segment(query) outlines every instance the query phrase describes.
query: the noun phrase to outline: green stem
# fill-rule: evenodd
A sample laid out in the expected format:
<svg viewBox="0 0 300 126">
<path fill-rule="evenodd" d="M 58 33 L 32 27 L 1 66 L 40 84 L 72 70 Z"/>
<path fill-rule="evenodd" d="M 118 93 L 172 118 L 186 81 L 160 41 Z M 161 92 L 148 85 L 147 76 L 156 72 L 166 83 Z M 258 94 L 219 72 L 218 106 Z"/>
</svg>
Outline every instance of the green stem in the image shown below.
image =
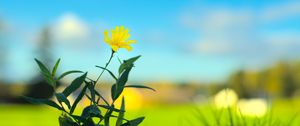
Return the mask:
<svg viewBox="0 0 300 126">
<path fill-rule="evenodd" d="M 95 82 L 96 85 L 97 83 L 104 72 L 105 70 L 108 66 L 112 59 L 115 52 L 115 51 L 112 50 L 112 52 L 110 58 L 106 64 L 104 68 L 106 68 L 102 70 L 102 71 Z"/>
<path fill-rule="evenodd" d="M 115 101 L 112 101 L 111 106 L 110 104 L 110 109 L 107 110 L 104 116 L 104 123 L 105 126 L 109 126 L 109 121 L 110 115 L 111 115 L 114 108 L 114 105 Z M 100 124 L 103 120 L 101 120 L 97 123 Z"/>
<path fill-rule="evenodd" d="M 106 68 L 107 70 L 107 68 L 111 61 L 114 55 L 115 51 L 112 50 L 111 56 L 110 57 L 104 68 L 100 74 L 95 82 L 95 86 L 104 72 Z M 104 117 L 104 124 L 105 126 L 109 126 L 109 115 L 111 114 L 108 114 L 112 112 L 110 112 L 111 110 L 110 108 L 106 113 Z M 103 119 L 99 119 L 101 120 L 97 123 L 100 124 L 102 120 Z"/>
</svg>

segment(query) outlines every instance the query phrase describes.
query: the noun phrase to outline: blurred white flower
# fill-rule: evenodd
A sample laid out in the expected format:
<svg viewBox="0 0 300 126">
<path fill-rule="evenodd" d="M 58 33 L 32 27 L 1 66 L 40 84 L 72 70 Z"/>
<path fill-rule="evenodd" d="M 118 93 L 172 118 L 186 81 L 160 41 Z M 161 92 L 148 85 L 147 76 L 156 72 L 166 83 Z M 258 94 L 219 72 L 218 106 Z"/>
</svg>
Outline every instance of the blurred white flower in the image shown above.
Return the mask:
<svg viewBox="0 0 300 126">
<path fill-rule="evenodd" d="M 237 93 L 234 90 L 227 88 L 225 89 L 224 89 L 217 93 L 214 98 L 214 103 L 217 108 L 221 109 L 230 107 L 234 106 L 237 102 L 238 101 L 238 97 Z"/>
<path fill-rule="evenodd" d="M 266 100 L 265 99 L 261 99 L 257 98 L 255 99 L 247 99 L 249 100 L 243 99 L 238 101 L 237 108 L 239 113 L 243 116 L 257 117 L 261 117 L 265 115 L 267 113 L 268 109 L 268 105 Z"/>
</svg>

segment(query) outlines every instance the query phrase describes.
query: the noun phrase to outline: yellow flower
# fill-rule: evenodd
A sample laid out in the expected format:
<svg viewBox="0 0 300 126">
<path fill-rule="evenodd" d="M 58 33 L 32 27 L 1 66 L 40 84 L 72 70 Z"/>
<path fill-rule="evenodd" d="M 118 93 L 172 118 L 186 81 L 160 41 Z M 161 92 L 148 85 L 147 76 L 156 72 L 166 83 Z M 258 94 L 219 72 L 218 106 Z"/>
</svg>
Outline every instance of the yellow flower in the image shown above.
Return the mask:
<svg viewBox="0 0 300 126">
<path fill-rule="evenodd" d="M 112 50 L 116 52 L 120 48 L 124 48 L 128 50 L 129 51 L 133 50 L 132 49 L 132 46 L 131 48 L 130 44 L 135 43 L 137 42 L 134 40 L 128 40 L 130 36 L 129 31 L 127 28 L 125 30 L 124 26 L 117 26 L 116 28 L 111 30 L 111 36 L 109 36 L 109 32 L 108 30 L 104 31 L 104 41 L 111 46 Z"/>
</svg>

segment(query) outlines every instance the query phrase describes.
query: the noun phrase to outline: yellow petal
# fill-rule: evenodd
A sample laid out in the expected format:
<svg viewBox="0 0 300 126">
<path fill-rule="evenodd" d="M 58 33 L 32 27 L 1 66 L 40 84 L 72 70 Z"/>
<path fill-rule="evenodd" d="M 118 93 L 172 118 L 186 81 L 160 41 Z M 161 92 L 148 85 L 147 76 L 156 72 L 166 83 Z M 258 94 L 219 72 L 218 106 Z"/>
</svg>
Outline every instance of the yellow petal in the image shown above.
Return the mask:
<svg viewBox="0 0 300 126">
<path fill-rule="evenodd" d="M 112 50 L 116 52 L 118 51 L 119 47 L 114 45 L 111 45 Z"/>
<path fill-rule="evenodd" d="M 109 33 L 108 30 L 105 30 L 103 34 L 105 35 L 103 36 L 108 36 Z"/>
<path fill-rule="evenodd" d="M 124 34 L 124 38 L 126 41 L 129 37 L 130 39 L 130 34 L 127 32 L 130 30 L 126 29 Z"/>
<path fill-rule="evenodd" d="M 129 44 L 136 43 L 136 40 L 127 40 L 126 43 Z"/>
<path fill-rule="evenodd" d="M 120 26 L 120 32 L 123 32 L 124 30 L 124 26 Z"/>
<path fill-rule="evenodd" d="M 127 40 L 130 38 L 129 29 L 124 27 L 125 26 L 117 26 L 113 29 L 111 29 L 111 33 L 110 34 L 108 30 L 104 31 L 104 41 L 110 45 L 112 49 L 112 50 L 116 51 L 120 48 L 123 48 L 129 51 L 133 50 L 131 49 L 133 48 L 129 45 L 136 42 L 136 40 Z"/>
<path fill-rule="evenodd" d="M 108 43 L 110 43 L 110 39 L 108 30 L 104 31 L 103 35 L 104 33 L 104 41 Z"/>
<path fill-rule="evenodd" d="M 129 51 L 133 50 L 132 49 L 132 47 L 128 45 L 124 46 L 121 47 L 124 48 Z"/>
<path fill-rule="evenodd" d="M 119 26 L 116 26 L 116 32 L 119 32 L 120 30 Z"/>
</svg>

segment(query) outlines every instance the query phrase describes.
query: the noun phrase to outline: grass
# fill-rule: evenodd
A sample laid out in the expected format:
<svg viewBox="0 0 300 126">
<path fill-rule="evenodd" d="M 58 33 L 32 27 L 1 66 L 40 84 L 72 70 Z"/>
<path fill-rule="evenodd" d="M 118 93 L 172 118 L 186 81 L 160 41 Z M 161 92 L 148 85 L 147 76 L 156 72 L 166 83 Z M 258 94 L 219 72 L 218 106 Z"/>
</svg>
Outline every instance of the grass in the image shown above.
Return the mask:
<svg viewBox="0 0 300 126">
<path fill-rule="evenodd" d="M 131 110 L 127 113 L 126 117 L 130 119 L 141 116 L 146 116 L 146 120 L 142 124 L 142 126 L 165 126 L 169 125 L 176 126 L 189 125 L 201 126 L 201 120 L 195 116 L 195 105 L 185 104 L 187 105 L 170 105 L 152 106 L 144 108 L 140 110 Z M 59 116 L 60 112 L 55 110 L 51 108 L 41 106 L 37 106 L 9 105 L 0 105 L 0 126 L 58 126 L 57 116 Z M 300 103 L 296 101 L 292 100 L 280 100 L 273 103 L 274 105 L 273 111 L 274 119 L 278 119 L 281 121 L 287 121 L 291 119 L 296 113 L 300 111 L 299 107 Z M 212 112 L 206 108 L 208 106 L 203 106 L 199 108 L 203 111 L 202 112 L 207 118 L 208 121 L 216 121 L 208 114 Z M 300 118 L 296 118 L 295 124 L 299 124 Z"/>
</svg>

